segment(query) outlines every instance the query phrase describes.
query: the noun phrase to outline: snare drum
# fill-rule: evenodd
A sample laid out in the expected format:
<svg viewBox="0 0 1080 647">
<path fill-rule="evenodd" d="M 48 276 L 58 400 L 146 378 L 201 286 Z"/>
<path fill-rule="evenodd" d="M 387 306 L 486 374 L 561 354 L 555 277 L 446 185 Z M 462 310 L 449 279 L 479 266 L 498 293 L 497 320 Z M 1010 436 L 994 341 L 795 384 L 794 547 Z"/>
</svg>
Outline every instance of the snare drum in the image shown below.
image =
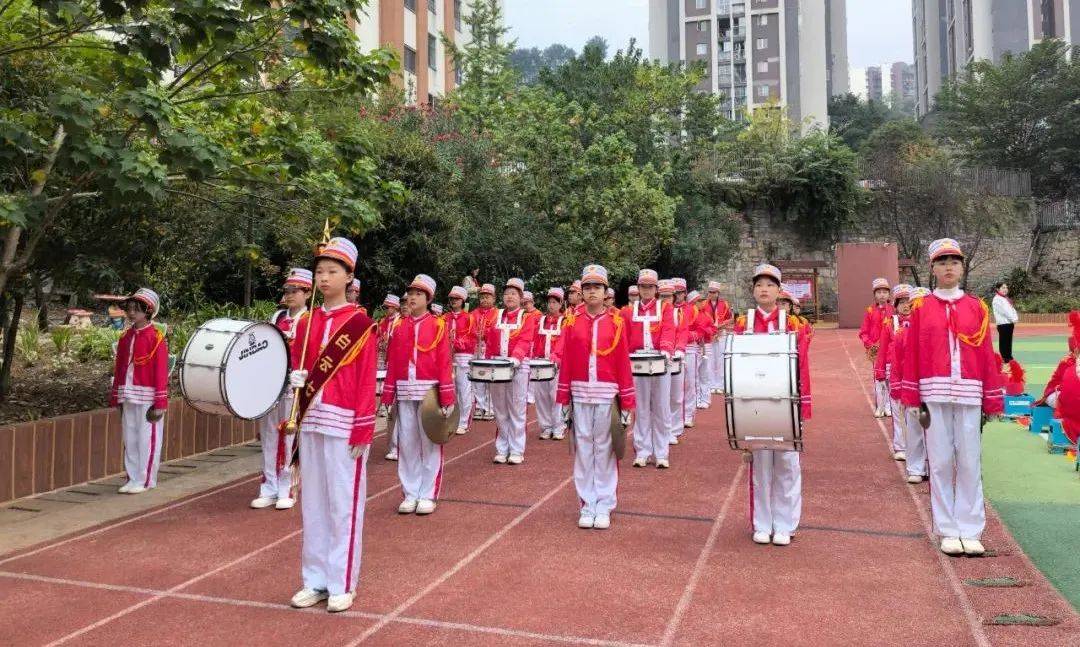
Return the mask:
<svg viewBox="0 0 1080 647">
<path fill-rule="evenodd" d="M 514 375 L 514 367 L 512 361 L 506 358 L 493 358 L 489 359 L 475 359 L 470 361 L 468 379 L 474 382 L 499 383 L 507 383 L 513 381 Z"/>
<path fill-rule="evenodd" d="M 228 319 L 213 319 L 200 326 L 191 336 L 180 357 L 180 387 L 186 401 L 194 408 L 205 413 L 232 415 L 241 419 L 252 420 L 262 417 L 275 406 L 282 394 L 289 368 L 289 355 L 287 343 L 281 332 L 271 323 Z"/>
<path fill-rule="evenodd" d="M 556 365 L 551 361 L 546 359 L 538 358 L 529 361 L 530 381 L 539 382 L 548 382 L 554 379 L 556 375 Z"/>
<path fill-rule="evenodd" d="M 677 375 L 682 372 L 683 364 L 683 357 L 679 356 L 674 356 L 670 361 L 670 366 L 669 373 L 672 375 Z"/>
<path fill-rule="evenodd" d="M 380 369 L 376 371 L 376 395 L 381 395 L 383 391 L 384 386 L 387 373 L 387 369 Z"/>
<path fill-rule="evenodd" d="M 649 351 L 644 350 L 630 353 L 631 373 L 635 376 L 652 376 L 667 374 L 667 365 L 664 357 L 659 351 Z"/>
<path fill-rule="evenodd" d="M 799 364 L 796 333 L 726 335 L 724 339 L 723 365 L 727 395 L 725 401 L 728 440 L 731 448 L 741 450 L 765 449 L 803 451 L 799 381 Z"/>
</svg>

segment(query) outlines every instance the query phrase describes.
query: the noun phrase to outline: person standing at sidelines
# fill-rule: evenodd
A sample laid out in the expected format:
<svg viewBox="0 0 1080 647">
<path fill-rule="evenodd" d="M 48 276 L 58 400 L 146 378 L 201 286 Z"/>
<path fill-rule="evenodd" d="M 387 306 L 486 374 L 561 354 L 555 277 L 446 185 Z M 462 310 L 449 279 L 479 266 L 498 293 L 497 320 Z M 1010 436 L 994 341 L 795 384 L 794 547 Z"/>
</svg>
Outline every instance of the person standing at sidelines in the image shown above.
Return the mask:
<svg viewBox="0 0 1080 647">
<path fill-rule="evenodd" d="M 495 300 L 495 289 L 493 284 L 485 283 L 480 288 L 478 293 L 479 305 L 472 311 L 473 327 L 478 339 L 477 350 L 478 359 L 485 357 L 484 343 L 488 330 L 493 326 L 497 311 L 494 306 Z M 494 416 L 490 393 L 490 385 L 483 382 L 477 382 L 472 385 L 476 401 L 474 418 L 478 420 L 493 420 Z"/>
<path fill-rule="evenodd" d="M 720 296 L 721 284 L 716 281 L 709 281 L 707 288 L 707 298 L 704 306 L 712 321 L 712 328 L 717 331 L 709 342 L 706 352 L 708 366 L 709 394 L 723 394 L 725 389 L 723 363 L 723 335 L 732 325 L 734 320 L 730 305 Z"/>
<path fill-rule="evenodd" d="M 651 459 L 655 457 L 657 469 L 669 469 L 670 375 L 666 373 L 661 375 L 633 376 L 638 414 L 634 426 L 635 467 L 645 467 Z M 622 317 L 626 322 L 629 352 L 644 351 L 657 351 L 668 361 L 674 352 L 675 333 L 670 304 L 666 307 L 657 299 L 659 283 L 656 270 L 642 268 L 639 272 L 638 283 L 641 301 L 623 308 Z"/>
<path fill-rule="evenodd" d="M 496 452 L 493 458 L 493 463 L 517 465 L 523 462 L 526 443 L 526 430 L 527 395 L 529 383 L 528 357 L 531 353 L 535 331 L 521 306 L 524 290 L 524 282 L 519 278 L 512 278 L 507 281 L 503 294 L 503 308 L 497 311 L 492 325 L 488 327 L 485 339 L 485 358 L 508 358 L 513 365 L 514 377 L 510 383 L 491 383 L 490 395 L 497 425 Z"/>
<path fill-rule="evenodd" d="M 546 303 L 548 312 L 538 320 L 533 345 L 532 356 L 552 361 L 558 371 L 562 361 L 564 341 L 564 328 L 572 323 L 574 317 L 562 314 L 563 289 L 556 287 L 548 289 Z M 539 439 L 563 440 L 565 433 L 565 425 L 560 407 L 555 403 L 558 379 L 548 381 L 534 381 L 530 383 L 535 403 L 537 419 L 541 431 Z"/>
<path fill-rule="evenodd" d="M 1006 282 L 998 282 L 995 286 L 995 293 L 992 300 L 992 309 L 994 320 L 998 333 L 998 352 L 1002 358 L 1003 362 L 1008 363 L 1013 360 L 1012 347 L 1013 334 L 1015 325 L 1019 320 L 1019 315 L 1008 295 L 1009 288 Z"/>
<path fill-rule="evenodd" d="M 884 322 L 893 315 L 894 311 L 890 303 L 891 289 L 888 280 L 884 278 L 875 278 L 872 282 L 872 289 L 874 302 L 866 308 L 860 329 L 859 336 L 865 348 L 867 358 L 871 364 L 871 369 L 879 352 L 879 340 Z M 875 417 L 881 418 L 890 415 L 890 406 L 887 383 L 875 379 Z"/>
<path fill-rule="evenodd" d="M 445 314 L 449 327 L 453 356 L 455 389 L 460 418 L 456 434 L 461 435 L 467 433 L 471 424 L 474 407 L 473 383 L 468 379 L 469 363 L 476 355 L 477 337 L 474 331 L 475 322 L 464 306 L 468 296 L 465 287 L 455 286 L 450 290 L 448 299 L 451 311 Z"/>
<path fill-rule="evenodd" d="M 619 406 L 622 421 L 628 420 L 636 405 L 634 382 L 631 374 L 625 322 L 620 312 L 607 308 L 603 303 L 608 281 L 607 270 L 599 265 L 588 265 L 583 269 L 581 282 L 585 303 L 584 313 L 575 317 L 564 332 L 566 336 L 557 389 L 557 403 L 572 410 L 573 439 L 575 450 L 573 473 L 575 486 L 580 503 L 578 528 L 606 529 L 610 527 L 611 515 L 617 504 L 618 464 L 612 442 L 611 407 Z"/>
<path fill-rule="evenodd" d="M 251 508 L 260 509 L 272 506 L 280 510 L 292 508 L 295 502 L 292 492 L 291 469 L 288 464 L 293 448 L 294 434 L 286 434 L 279 427 L 290 415 L 292 404 L 292 391 L 286 388 L 276 407 L 257 422 L 263 458 L 263 476 L 258 497 L 249 503 Z M 285 337 L 291 349 L 295 339 L 295 328 L 300 317 L 306 316 L 307 311 L 306 304 L 313 288 L 312 271 L 302 268 L 292 268 L 283 288 L 283 302 L 286 308 L 276 311 L 269 320 Z"/>
</svg>

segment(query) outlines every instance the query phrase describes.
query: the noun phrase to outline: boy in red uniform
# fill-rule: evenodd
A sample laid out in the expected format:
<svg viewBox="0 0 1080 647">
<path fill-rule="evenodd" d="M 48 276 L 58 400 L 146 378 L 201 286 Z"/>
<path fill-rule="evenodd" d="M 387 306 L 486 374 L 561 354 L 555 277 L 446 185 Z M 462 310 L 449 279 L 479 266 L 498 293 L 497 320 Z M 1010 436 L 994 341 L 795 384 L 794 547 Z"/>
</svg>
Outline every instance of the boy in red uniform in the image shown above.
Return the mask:
<svg viewBox="0 0 1080 647">
<path fill-rule="evenodd" d="M 640 294 L 637 285 L 631 285 L 628 289 L 628 303 L 631 304 L 640 300 Z"/>
<path fill-rule="evenodd" d="M 581 281 L 585 302 L 585 313 L 575 317 L 566 329 L 562 363 L 558 381 L 557 404 L 573 409 L 573 436 L 576 450 L 574 460 L 574 482 L 581 505 L 578 527 L 605 529 L 610 528 L 610 514 L 617 504 L 618 467 L 612 444 L 610 424 L 612 406 L 619 406 L 624 421 L 635 408 L 635 391 L 630 369 L 625 321 L 617 311 L 609 310 L 603 302 L 608 281 L 606 269 L 597 264 L 584 267 Z"/>
<path fill-rule="evenodd" d="M 940 549 L 948 555 L 980 555 L 985 552 L 980 540 L 985 525 L 985 513 L 981 475 L 981 431 L 983 415 L 996 416 L 1003 411 L 1003 393 L 990 333 L 990 316 L 986 304 L 963 291 L 960 286 L 964 274 L 963 253 L 955 239 L 939 239 L 929 245 L 929 258 L 937 287 L 932 294 L 914 303 L 903 345 L 901 401 L 907 407 L 925 407 L 930 419 L 926 435 L 930 474 L 931 508 L 935 530 L 941 538 Z"/>
<path fill-rule="evenodd" d="M 705 370 L 704 347 L 716 332 L 712 325 L 711 319 L 701 308 L 699 301 L 700 295 L 696 290 L 688 294 L 684 312 L 688 322 L 688 334 L 684 360 L 684 396 L 683 427 L 692 429 L 695 424 L 695 415 L 698 408 L 699 398 L 709 399 L 709 391 L 701 376 Z"/>
<path fill-rule="evenodd" d="M 897 461 L 905 461 L 907 444 L 906 415 L 898 399 L 899 391 L 892 388 L 893 383 L 899 386 L 901 381 L 896 374 L 896 355 L 898 347 L 897 340 L 906 326 L 910 312 L 910 302 L 912 286 L 900 283 L 891 289 L 894 314 L 884 320 L 882 330 L 879 336 L 879 349 L 875 358 L 874 369 L 875 383 L 886 383 L 890 388 L 893 433 L 892 440 L 893 459 Z"/>
<path fill-rule="evenodd" d="M 406 314 L 392 334 L 388 350 L 388 369 L 381 402 L 388 407 L 396 406 L 399 450 L 398 473 L 403 492 L 403 500 L 398 509 L 399 513 L 425 515 L 433 513 L 442 486 L 443 464 L 443 446 L 432 442 L 423 429 L 419 406 L 430 389 L 437 389 L 439 406 L 444 417 L 452 414 L 455 398 L 450 342 L 446 322 L 428 311 L 428 305 L 436 290 L 436 283 L 429 275 L 420 274 L 415 277 L 406 292 Z"/>
<path fill-rule="evenodd" d="M 752 451 L 750 474 L 751 510 L 754 543 L 788 546 L 800 522 L 802 505 L 801 488 L 801 470 L 799 452 L 764 449 Z M 754 302 L 752 330 L 745 315 L 739 316 L 734 327 L 734 334 L 766 334 L 780 330 L 780 317 L 785 316 L 784 326 L 787 330 L 797 332 L 797 349 L 799 356 L 799 378 L 802 414 L 804 421 L 811 417 L 809 359 L 807 354 L 809 339 L 805 329 L 799 328 L 797 319 L 779 308 L 778 304 L 782 275 L 777 267 L 763 263 L 755 269 L 752 281 Z"/>
<path fill-rule="evenodd" d="M 292 403 L 292 390 L 286 388 L 276 407 L 257 422 L 263 457 L 263 475 L 259 496 L 250 503 L 250 507 L 260 509 L 272 506 L 280 510 L 292 508 L 295 503 L 292 493 L 289 459 L 292 455 L 294 435 L 281 432 L 280 425 L 290 415 Z M 269 321 L 283 333 L 290 346 L 294 343 L 294 334 L 298 319 L 307 313 L 306 305 L 313 287 L 313 278 L 310 270 L 302 268 L 293 268 L 283 286 L 283 302 L 286 307 L 275 312 Z"/>
<path fill-rule="evenodd" d="M 133 323 L 118 341 L 109 406 L 120 408 L 124 445 L 124 464 L 128 481 L 118 489 L 120 493 L 137 494 L 155 487 L 159 468 L 165 414 L 168 404 L 168 348 L 164 333 L 151 322 L 159 309 L 159 297 L 152 289 L 140 288 L 125 303 L 126 316 Z"/>
<path fill-rule="evenodd" d="M 891 291 L 887 278 L 875 278 L 872 283 L 873 294 L 875 302 L 866 308 L 859 335 L 872 366 L 879 352 L 879 339 L 885 320 L 895 314 L 890 302 Z M 875 417 L 885 417 L 890 415 L 890 406 L 887 382 L 875 379 Z"/>
<path fill-rule="evenodd" d="M 306 608 L 326 599 L 328 612 L 346 611 L 353 604 L 361 560 L 363 520 L 366 498 L 366 466 L 375 427 L 375 377 L 378 343 L 374 322 L 356 306 L 347 302 L 345 292 L 352 277 L 357 257 L 356 247 L 346 238 L 333 238 L 316 256 L 315 283 L 325 299 L 322 306 L 298 322 L 296 338 L 302 341 L 291 348 L 293 365 L 299 367 L 290 373 L 290 384 L 299 390 L 299 454 L 303 472 L 302 521 L 303 525 L 302 562 L 303 587 L 290 599 L 293 607 Z"/>
<path fill-rule="evenodd" d="M 681 278 L 673 278 L 661 283 L 660 292 L 661 300 L 671 307 L 674 330 L 674 351 L 672 357 L 680 361 L 679 373 L 673 373 L 674 363 L 669 371 L 670 381 L 669 404 L 669 444 L 677 445 L 684 430 L 685 409 L 684 404 L 685 354 L 689 337 L 689 324 L 688 309 L 685 302 L 686 292 L 686 280 Z"/>
<path fill-rule="evenodd" d="M 729 330 L 733 320 L 733 314 L 727 302 L 720 297 L 721 284 L 716 281 L 709 281 L 707 288 L 707 298 L 703 307 L 710 317 L 712 324 L 712 328 L 716 331 L 707 346 L 706 356 L 709 368 L 707 373 L 708 389 L 708 394 L 721 394 L 725 391 L 723 360 L 722 354 L 723 348 L 723 337 L 725 330 Z M 707 405 L 711 397 L 706 397 L 705 401 Z"/>
<path fill-rule="evenodd" d="M 563 289 L 554 286 L 547 291 L 547 314 L 538 320 L 533 346 L 532 356 L 553 361 L 557 370 L 561 363 L 564 343 L 563 329 L 572 318 L 562 314 Z M 565 425 L 560 407 L 555 403 L 558 380 L 531 382 L 536 409 L 537 419 L 541 430 L 540 439 L 548 439 L 563 440 L 565 431 Z"/>
<path fill-rule="evenodd" d="M 1054 414 L 1062 423 L 1062 430 L 1072 444 L 1077 444 L 1080 433 L 1080 311 L 1072 311 L 1069 315 L 1069 323 L 1071 327 L 1071 335 L 1068 341 L 1069 353 L 1059 362 L 1046 387 L 1040 402 L 1056 409 Z"/>
<path fill-rule="evenodd" d="M 485 357 L 484 341 L 489 328 L 494 325 L 494 320 L 498 310 L 494 307 L 495 299 L 495 289 L 493 284 L 485 283 L 480 287 L 478 307 L 472 311 L 473 321 L 473 329 L 476 333 L 478 341 L 477 352 L 477 357 L 481 358 Z M 476 401 L 476 410 L 475 419 L 482 420 L 493 420 L 494 416 L 489 385 L 483 382 L 477 382 L 472 385 Z"/>
<path fill-rule="evenodd" d="M 477 337 L 474 331 L 474 322 L 472 316 L 464 308 L 468 295 L 466 289 L 461 286 L 454 286 L 449 293 L 450 312 L 445 317 L 449 327 L 453 356 L 455 389 L 459 414 L 459 426 L 455 434 L 462 435 L 468 432 L 474 408 L 474 399 L 473 384 L 468 378 L 469 363 L 476 355 Z"/>
<path fill-rule="evenodd" d="M 383 303 L 385 314 L 377 323 L 377 333 L 379 341 L 379 347 L 378 368 L 382 370 L 386 369 L 387 350 L 391 333 L 401 320 L 400 306 L 401 300 L 398 295 L 387 293 Z M 390 461 L 398 461 L 398 450 L 397 446 L 398 434 L 398 422 L 394 418 L 392 427 L 389 431 L 388 440 L 388 450 L 384 458 Z M 380 408 L 385 413 L 385 406 Z"/>
<path fill-rule="evenodd" d="M 510 383 L 494 383 L 488 386 L 497 424 L 496 452 L 492 462 L 516 465 L 523 463 L 526 440 L 526 416 L 529 375 L 527 361 L 532 349 L 535 331 L 521 306 L 525 283 L 519 278 L 512 278 L 507 281 L 503 294 L 503 308 L 497 311 L 493 324 L 488 327 L 485 338 L 485 352 L 487 358 L 507 358 L 514 364 L 514 377 Z"/>
<path fill-rule="evenodd" d="M 893 306 L 903 318 L 898 329 L 894 329 L 889 343 L 888 354 L 892 363 L 889 373 L 890 396 L 902 416 L 905 435 L 905 456 L 907 479 L 908 484 L 917 484 L 927 480 L 928 468 L 925 432 L 919 421 L 919 409 L 904 406 L 901 400 L 901 394 L 903 383 L 903 359 L 905 355 L 904 346 L 908 338 L 911 307 L 915 300 L 930 296 L 930 290 L 923 287 L 911 287 L 910 298 L 906 305 L 901 300 Z M 894 408 L 894 420 L 897 414 Z"/>
<path fill-rule="evenodd" d="M 633 377 L 638 411 L 634 426 L 635 467 L 645 467 L 651 458 L 655 456 L 657 468 L 665 469 L 669 467 L 670 419 L 670 374 Z M 637 280 L 641 300 L 622 309 L 622 317 L 625 321 L 629 352 L 643 351 L 657 351 L 669 360 L 674 352 L 675 332 L 670 304 L 666 307 L 657 299 L 659 283 L 657 273 L 651 269 L 641 269 Z"/>
<path fill-rule="evenodd" d="M 354 304 L 359 304 L 361 289 L 361 284 L 358 278 L 354 278 L 350 283 L 346 293 L 346 298 L 349 303 Z"/>
<path fill-rule="evenodd" d="M 573 315 L 578 316 L 584 312 L 586 307 L 583 298 L 581 281 L 574 281 L 568 290 L 567 301 L 567 313 Z"/>
</svg>

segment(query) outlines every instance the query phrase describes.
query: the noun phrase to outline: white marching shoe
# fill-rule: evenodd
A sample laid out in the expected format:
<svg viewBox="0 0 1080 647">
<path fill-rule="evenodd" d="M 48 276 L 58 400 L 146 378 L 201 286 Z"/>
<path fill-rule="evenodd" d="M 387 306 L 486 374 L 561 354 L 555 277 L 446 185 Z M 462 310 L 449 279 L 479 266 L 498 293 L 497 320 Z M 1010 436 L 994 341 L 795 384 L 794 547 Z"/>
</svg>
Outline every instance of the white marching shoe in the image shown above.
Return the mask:
<svg viewBox="0 0 1080 647">
<path fill-rule="evenodd" d="M 565 432 L 559 431 L 557 431 L 552 434 L 552 439 L 555 440 L 563 440 L 565 437 Z"/>
<path fill-rule="evenodd" d="M 672 446 L 678 445 L 680 441 L 678 437 L 676 436 L 672 436 L 669 440 L 669 445 Z"/>
<path fill-rule="evenodd" d="M 765 545 L 770 543 L 771 539 L 770 534 L 766 532 L 760 531 L 755 531 L 752 536 L 752 540 L 757 544 Z"/>
<path fill-rule="evenodd" d="M 436 507 L 436 501 L 429 499 L 422 499 L 418 501 L 414 512 L 418 515 L 428 515 L 435 511 Z"/>
<path fill-rule="evenodd" d="M 351 607 L 354 601 L 354 593 L 345 593 L 336 595 L 329 596 L 327 603 L 327 611 L 332 613 L 345 611 Z"/>
<path fill-rule="evenodd" d="M 275 504 L 277 498 L 271 497 L 261 496 L 256 498 L 250 502 L 250 507 L 254 509 L 263 509 L 271 506 Z"/>
<path fill-rule="evenodd" d="M 397 510 L 399 514 L 410 514 L 417 511 L 418 503 L 417 499 L 409 498 L 405 498 L 399 505 Z"/>
<path fill-rule="evenodd" d="M 129 493 L 132 487 L 134 487 L 134 482 L 129 481 L 124 484 L 118 488 L 118 493 Z"/>
<path fill-rule="evenodd" d="M 507 461 L 507 456 L 504 454 L 496 454 L 493 458 L 493 463 L 500 464 L 505 464 Z"/>
<path fill-rule="evenodd" d="M 788 546 L 791 542 L 791 537 L 789 534 L 777 532 L 773 534 L 772 540 L 772 544 L 776 546 Z"/>
<path fill-rule="evenodd" d="M 946 537 L 941 539 L 940 546 L 940 550 L 944 553 L 952 556 L 964 554 L 964 546 L 959 538 L 953 537 Z"/>
<path fill-rule="evenodd" d="M 455 434 L 458 435 L 465 435 L 468 431 L 468 429 L 464 427 L 461 427 L 456 430 Z"/>
<path fill-rule="evenodd" d="M 670 468 L 670 464 L 668 459 L 657 459 L 656 464 L 657 469 L 666 469 Z"/>
<path fill-rule="evenodd" d="M 523 463 L 523 456 L 519 454 L 510 454 L 507 460 L 508 463 L 512 465 L 519 465 Z"/>
<path fill-rule="evenodd" d="M 546 440 L 551 439 L 552 437 L 552 433 L 548 430 L 544 429 L 539 435 L 539 439 Z"/>
<path fill-rule="evenodd" d="M 695 425 L 694 420 L 684 421 L 684 428 L 693 428 Z"/>
<path fill-rule="evenodd" d="M 308 608 L 313 606 L 323 600 L 325 600 L 329 597 L 327 592 L 323 591 L 306 588 L 302 588 L 290 599 L 290 605 L 295 608 Z"/>
<path fill-rule="evenodd" d="M 385 460 L 392 461 L 397 461 L 399 457 L 397 451 L 393 450 L 388 452 L 385 456 Z"/>
<path fill-rule="evenodd" d="M 892 456 L 895 461 L 906 461 L 906 453 L 903 451 L 895 451 Z"/>
<path fill-rule="evenodd" d="M 579 528 L 586 529 L 594 527 L 595 521 L 595 517 L 592 515 L 582 513 L 580 516 L 577 524 Z"/>
<path fill-rule="evenodd" d="M 973 556 L 981 556 L 985 554 L 985 548 L 979 539 L 969 539 L 961 538 L 961 543 L 963 547 L 963 551 L 966 555 Z"/>
<path fill-rule="evenodd" d="M 644 468 L 647 464 L 647 458 L 635 458 L 631 466 L 638 468 Z"/>
<path fill-rule="evenodd" d="M 290 497 L 286 497 L 282 498 L 279 498 L 274 505 L 275 509 L 280 510 L 284 510 L 291 509 L 295 504 L 295 500 Z"/>
<path fill-rule="evenodd" d="M 907 483 L 912 484 L 918 484 L 923 482 L 926 478 L 925 476 L 917 475 L 908 475 L 906 479 Z"/>
<path fill-rule="evenodd" d="M 141 485 L 136 484 L 129 488 L 126 493 L 129 494 L 137 494 L 145 492 L 148 488 Z"/>
<path fill-rule="evenodd" d="M 598 529 L 606 529 L 610 528 L 610 516 L 606 514 L 597 514 L 594 519 L 593 528 Z"/>
</svg>

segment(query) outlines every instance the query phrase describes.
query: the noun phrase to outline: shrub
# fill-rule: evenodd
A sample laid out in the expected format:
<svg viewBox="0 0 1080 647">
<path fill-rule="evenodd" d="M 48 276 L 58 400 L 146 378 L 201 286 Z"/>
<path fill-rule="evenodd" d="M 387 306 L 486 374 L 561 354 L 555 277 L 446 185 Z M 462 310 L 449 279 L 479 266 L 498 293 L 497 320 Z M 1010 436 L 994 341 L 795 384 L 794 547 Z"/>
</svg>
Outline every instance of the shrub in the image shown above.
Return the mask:
<svg viewBox="0 0 1080 647">
<path fill-rule="evenodd" d="M 119 340 L 123 332 L 109 328 L 93 328 L 80 335 L 76 348 L 76 355 L 79 361 L 85 363 L 93 361 L 109 361 L 113 358 L 114 346 Z"/>
<path fill-rule="evenodd" d="M 1058 294 L 1051 294 L 1047 295 L 1032 296 L 1017 303 L 1017 307 L 1020 312 L 1037 313 L 1057 313 L 1068 312 L 1072 310 L 1080 310 L 1080 295 Z"/>
<path fill-rule="evenodd" d="M 55 326 L 50 332 L 50 337 L 59 355 L 64 355 L 68 353 L 71 348 L 75 335 L 74 329 L 70 326 Z"/>
<path fill-rule="evenodd" d="M 16 350 L 24 362 L 27 367 L 35 365 L 40 358 L 40 332 L 36 325 L 31 325 L 27 326 L 20 326 L 16 341 Z"/>
</svg>

